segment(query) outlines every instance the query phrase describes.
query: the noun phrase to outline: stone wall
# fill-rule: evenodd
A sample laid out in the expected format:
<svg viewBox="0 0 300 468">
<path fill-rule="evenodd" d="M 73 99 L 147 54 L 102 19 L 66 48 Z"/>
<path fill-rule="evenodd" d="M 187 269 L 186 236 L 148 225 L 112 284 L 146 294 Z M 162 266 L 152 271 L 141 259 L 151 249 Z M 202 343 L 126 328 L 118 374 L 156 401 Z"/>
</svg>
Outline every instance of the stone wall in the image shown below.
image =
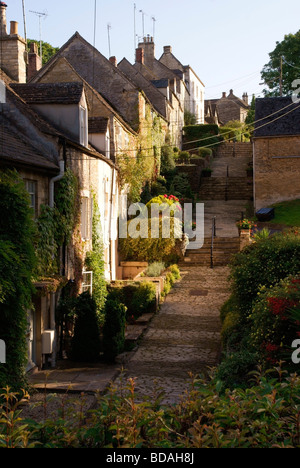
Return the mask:
<svg viewBox="0 0 300 468">
<path fill-rule="evenodd" d="M 255 188 L 255 210 L 266 207 L 278 202 L 291 200 L 300 198 L 300 185 L 299 181 L 300 175 L 300 136 L 290 136 L 292 137 L 262 138 L 254 139 L 254 166 Z"/>
</svg>

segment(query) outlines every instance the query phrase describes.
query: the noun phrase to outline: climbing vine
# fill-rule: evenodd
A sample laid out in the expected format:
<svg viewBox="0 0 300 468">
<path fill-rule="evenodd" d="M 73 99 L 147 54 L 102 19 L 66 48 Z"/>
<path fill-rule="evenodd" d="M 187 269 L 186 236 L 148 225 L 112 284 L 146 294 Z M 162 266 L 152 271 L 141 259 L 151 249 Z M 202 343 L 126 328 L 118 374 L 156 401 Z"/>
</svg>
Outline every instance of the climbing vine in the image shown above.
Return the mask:
<svg viewBox="0 0 300 468">
<path fill-rule="evenodd" d="M 24 184 L 17 172 L 9 171 L 0 173 L 0 298 L 0 339 L 5 341 L 7 356 L 6 365 L 0 365 L 0 387 L 9 386 L 13 389 L 17 389 L 25 385 L 25 368 L 27 360 L 27 345 L 26 341 L 27 321 L 27 311 L 31 306 L 31 299 L 33 291 L 32 276 L 36 261 L 32 240 L 34 236 L 35 228 L 31 210 L 29 206 L 29 197 Z"/>
<path fill-rule="evenodd" d="M 131 152 L 129 156 L 126 152 L 117 156 L 117 162 L 119 170 L 120 185 L 123 189 L 127 189 L 128 193 L 128 198 L 129 204 L 140 201 L 143 188 L 147 182 L 151 184 L 156 179 L 160 172 L 161 158 L 161 147 L 165 144 L 166 132 L 167 131 L 163 124 L 163 119 L 152 112 L 150 106 L 146 105 L 145 119 L 140 122 L 140 135 L 138 143 L 137 156 L 133 157 Z"/>
<path fill-rule="evenodd" d="M 69 243 L 75 226 L 76 210 L 76 203 L 78 192 L 78 182 L 76 177 L 71 170 L 68 169 L 62 179 L 57 185 L 54 208 L 52 208 L 47 205 L 42 205 L 40 215 L 37 220 L 36 251 L 38 262 L 36 272 L 37 277 L 53 276 L 59 272 L 59 264 L 58 251 L 61 246 Z"/>
<path fill-rule="evenodd" d="M 92 251 L 88 252 L 86 256 L 86 269 L 93 272 L 93 298 L 95 301 L 97 310 L 97 314 L 100 322 L 103 322 L 104 318 L 104 310 L 107 293 L 107 287 L 105 277 L 105 272 L 104 251 L 102 231 L 100 212 L 97 200 L 95 194 L 93 194 L 93 208 L 92 231 Z"/>
</svg>

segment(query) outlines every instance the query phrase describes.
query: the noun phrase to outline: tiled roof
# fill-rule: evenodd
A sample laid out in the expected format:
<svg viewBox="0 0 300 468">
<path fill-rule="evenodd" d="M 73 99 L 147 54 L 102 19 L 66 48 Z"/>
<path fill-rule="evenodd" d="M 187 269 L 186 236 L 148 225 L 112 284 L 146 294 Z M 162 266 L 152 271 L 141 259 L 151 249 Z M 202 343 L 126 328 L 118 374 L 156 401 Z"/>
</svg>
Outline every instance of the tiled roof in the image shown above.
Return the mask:
<svg viewBox="0 0 300 468">
<path fill-rule="evenodd" d="M 98 133 L 105 134 L 106 134 L 108 128 L 109 120 L 108 118 L 100 117 L 91 117 L 93 118 L 89 118 L 88 125 L 88 130 L 90 134 Z"/>
<path fill-rule="evenodd" d="M 50 157 L 46 157 L 44 154 L 31 144 L 30 140 L 20 133 L 13 124 L 13 122 L 11 122 L 0 115 L 0 156 L 1 162 L 5 162 L 14 163 L 18 165 L 34 167 L 47 170 L 51 170 L 58 171 L 58 166 Z"/>
<path fill-rule="evenodd" d="M 254 135 L 255 137 L 274 136 L 296 135 L 300 135 L 300 103 L 293 103 L 292 98 L 290 97 L 276 97 L 274 98 L 260 98 L 256 99 L 256 104 L 255 121 L 260 121 L 256 123 L 256 129 Z"/>
<path fill-rule="evenodd" d="M 29 104 L 76 104 L 80 102 L 83 92 L 83 83 L 79 82 L 73 82 L 71 83 L 46 83 L 24 84 L 12 84 L 11 86 L 17 93 L 20 96 Z"/>
</svg>

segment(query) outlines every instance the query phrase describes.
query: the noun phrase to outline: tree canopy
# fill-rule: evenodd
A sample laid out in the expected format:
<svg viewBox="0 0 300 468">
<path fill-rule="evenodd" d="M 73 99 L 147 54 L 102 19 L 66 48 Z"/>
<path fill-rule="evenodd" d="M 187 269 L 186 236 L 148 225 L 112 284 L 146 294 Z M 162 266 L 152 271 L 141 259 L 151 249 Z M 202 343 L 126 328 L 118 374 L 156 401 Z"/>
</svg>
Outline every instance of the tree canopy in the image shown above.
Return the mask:
<svg viewBox="0 0 300 468">
<path fill-rule="evenodd" d="M 48 43 L 42 41 L 42 61 L 43 65 L 47 63 L 51 58 L 54 55 L 58 52 L 59 48 L 60 47 L 54 47 Z M 36 40 L 30 39 L 28 39 L 28 50 L 30 50 L 30 44 L 32 43 L 36 43 L 38 47 L 38 50 L 41 50 L 39 49 L 40 45 L 40 42 Z"/>
<path fill-rule="evenodd" d="M 300 78 L 300 30 L 295 34 L 291 34 L 285 35 L 284 40 L 280 42 L 276 42 L 276 48 L 269 54 L 270 60 L 267 64 L 264 65 L 261 75 L 267 87 L 264 91 L 265 96 L 280 96 L 280 82 L 282 82 L 282 95 L 289 95 L 296 89 L 292 87 L 292 83 L 296 80 Z M 281 60 L 282 62 L 282 80 L 281 79 Z"/>
</svg>

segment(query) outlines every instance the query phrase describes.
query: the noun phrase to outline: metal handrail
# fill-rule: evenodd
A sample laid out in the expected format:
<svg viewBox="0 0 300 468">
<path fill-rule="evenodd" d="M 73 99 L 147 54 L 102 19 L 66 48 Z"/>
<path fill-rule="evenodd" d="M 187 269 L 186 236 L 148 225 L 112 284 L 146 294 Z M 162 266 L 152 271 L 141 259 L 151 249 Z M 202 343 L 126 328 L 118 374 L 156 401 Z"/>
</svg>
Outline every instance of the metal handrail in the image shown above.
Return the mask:
<svg viewBox="0 0 300 468">
<path fill-rule="evenodd" d="M 214 248 L 214 239 L 216 236 L 216 218 L 215 216 L 212 220 L 212 232 L 211 249 L 211 269 L 215 268 L 214 267 L 214 254 L 213 256 Z"/>
<path fill-rule="evenodd" d="M 226 181 L 225 194 L 225 201 L 228 201 L 228 196 L 229 180 L 229 166 L 227 165 Z"/>
</svg>

